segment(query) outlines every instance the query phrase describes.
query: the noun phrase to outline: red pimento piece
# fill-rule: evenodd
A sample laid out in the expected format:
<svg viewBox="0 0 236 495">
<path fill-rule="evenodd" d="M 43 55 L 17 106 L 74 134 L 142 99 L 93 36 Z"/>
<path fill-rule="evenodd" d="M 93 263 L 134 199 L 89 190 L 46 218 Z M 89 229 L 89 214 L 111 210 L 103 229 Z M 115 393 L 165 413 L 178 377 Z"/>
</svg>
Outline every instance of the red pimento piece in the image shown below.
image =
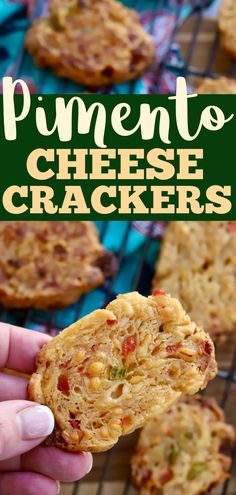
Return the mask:
<svg viewBox="0 0 236 495">
<path fill-rule="evenodd" d="M 60 375 L 58 379 L 58 384 L 57 386 L 58 390 L 62 392 L 63 394 L 68 396 L 70 391 L 70 386 L 67 377 L 63 376 L 65 375 Z"/>
<path fill-rule="evenodd" d="M 74 428 L 78 430 L 80 430 L 80 422 L 78 420 L 74 419 L 70 421 L 70 423 L 73 429 Z"/>
<path fill-rule="evenodd" d="M 89 358 L 87 358 L 78 366 L 77 370 L 82 374 L 84 374 L 84 376 L 88 376 L 87 372 L 86 374 L 85 371 L 85 370 L 89 361 Z"/>
<path fill-rule="evenodd" d="M 137 339 L 135 335 L 126 338 L 122 345 L 122 355 L 125 357 L 127 357 L 129 354 L 134 352 L 137 346 Z"/>
<path fill-rule="evenodd" d="M 211 342 L 206 341 L 204 342 L 202 342 L 199 347 L 199 354 L 202 356 L 210 356 L 212 352 L 212 347 L 210 343 Z"/>
<path fill-rule="evenodd" d="M 232 232 L 236 231 L 236 221 L 229 221 L 227 225 L 227 232 L 231 233 Z"/>
<path fill-rule="evenodd" d="M 166 295 L 165 291 L 164 291 L 160 289 L 157 289 L 153 291 L 152 294 L 153 296 L 162 295 Z"/>
<path fill-rule="evenodd" d="M 130 426 L 132 424 L 132 420 L 130 416 L 127 416 L 123 418 L 122 419 L 121 421 L 123 426 Z"/>
<path fill-rule="evenodd" d="M 207 341 L 206 341 L 204 345 L 204 351 L 207 355 L 211 355 L 212 351 L 212 347 L 210 343 Z"/>
<path fill-rule="evenodd" d="M 65 247 L 62 245 L 58 244 L 54 246 L 54 254 L 62 257 L 66 257 L 67 255 L 67 251 Z"/>
<path fill-rule="evenodd" d="M 166 352 L 169 354 L 173 354 L 177 352 L 179 350 L 181 346 L 181 344 L 177 344 L 173 345 L 167 345 L 166 348 Z"/>
<path fill-rule="evenodd" d="M 107 325 L 111 326 L 118 323 L 118 320 L 107 320 L 106 324 L 107 322 Z"/>
<path fill-rule="evenodd" d="M 203 342 L 200 348 L 200 354 L 202 357 L 202 363 L 200 369 L 200 371 L 205 372 L 206 368 L 207 369 L 209 362 L 209 358 L 212 352 L 212 348 L 211 344 L 207 341 L 206 341 L 204 342 Z"/>
<path fill-rule="evenodd" d="M 162 486 L 163 486 L 169 482 L 173 477 L 173 473 L 172 469 L 167 469 L 166 471 L 162 473 L 159 479 L 160 482 Z"/>
<path fill-rule="evenodd" d="M 100 417 L 103 418 L 107 416 L 108 412 L 104 412 L 100 414 Z"/>
</svg>

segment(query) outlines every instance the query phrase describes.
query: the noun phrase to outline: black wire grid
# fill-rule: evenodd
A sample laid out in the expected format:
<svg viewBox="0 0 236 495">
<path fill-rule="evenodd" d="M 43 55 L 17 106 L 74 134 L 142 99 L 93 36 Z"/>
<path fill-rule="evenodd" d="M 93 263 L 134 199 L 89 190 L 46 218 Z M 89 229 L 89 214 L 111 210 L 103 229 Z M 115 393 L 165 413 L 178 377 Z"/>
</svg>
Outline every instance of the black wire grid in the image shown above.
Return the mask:
<svg viewBox="0 0 236 495">
<path fill-rule="evenodd" d="M 200 69 L 192 66 L 192 62 L 194 54 L 198 41 L 198 37 L 201 31 L 204 10 L 208 2 L 205 0 L 192 0 L 192 13 L 194 20 L 194 27 L 192 32 L 192 36 L 185 59 L 178 62 L 172 63 L 169 56 L 171 48 L 176 42 L 176 35 L 178 31 L 181 9 L 185 0 L 178 0 L 179 7 L 166 55 L 158 70 L 158 79 L 156 79 L 156 72 L 153 70 L 153 80 L 152 89 L 153 93 L 158 93 L 159 85 L 163 71 L 167 69 L 184 76 L 188 79 L 192 77 L 197 78 L 209 77 L 213 78 L 217 77 L 214 70 L 219 44 L 219 35 L 217 29 L 216 31 L 206 66 Z M 55 327 L 59 330 L 63 329 L 58 324 L 56 311 L 47 315 L 47 320 L 41 319 L 34 310 L 22 311 L 8 311 L 3 309 L 1 313 L 1 321 L 12 321 L 12 317 L 20 326 L 31 327 L 33 322 L 33 324 L 45 326 L 47 332 L 52 334 Z M 221 405 L 224 409 L 228 405 L 236 379 L 236 348 L 232 357 L 228 364 L 227 369 L 219 370 L 217 379 L 219 384 L 223 385 L 223 391 Z M 102 462 L 98 460 L 98 466 L 96 469 L 96 458 L 95 463 L 96 472 L 98 475 L 96 481 L 96 495 L 105 495 L 105 490 L 106 482 L 109 478 L 111 464 L 116 463 L 116 453 L 119 448 L 119 444 L 102 457 Z M 139 260 L 139 264 L 132 282 L 132 290 L 138 290 L 141 280 L 147 276 L 146 269 L 146 258 L 152 238 L 154 224 L 149 222 L 148 231 Z M 131 229 L 131 222 L 129 222 L 123 237 L 117 257 L 119 267 L 121 267 L 124 255 L 129 238 Z M 108 280 L 103 288 L 105 297 L 105 306 L 114 296 L 113 289 L 118 273 Z M 168 5 L 168 0 L 153 0 L 153 25 L 158 12 L 163 6 Z M 24 49 L 22 50 L 15 65 L 13 77 L 18 77 L 25 55 Z M 120 495 L 130 495 L 132 490 L 130 485 L 129 476 L 126 482 L 124 477 Z M 76 306 L 75 321 L 80 317 L 85 300 L 87 296 L 81 297 Z M 79 495 L 84 481 L 74 483 L 70 495 Z M 221 495 L 229 495 L 230 487 L 230 480 L 226 480 L 222 488 Z M 102 222 L 103 224 L 101 231 L 101 242 L 103 240 L 111 222 Z M 236 62 L 232 61 L 228 73 L 229 76 L 234 76 L 236 69 Z M 63 93 L 67 81 L 61 80 L 58 87 L 58 93 Z M 35 11 L 35 18 L 40 14 L 40 2 L 38 2 Z M 133 7 L 139 10 L 139 0 L 133 0 Z M 130 83 L 130 93 L 133 93 L 134 83 Z M 236 453 L 232 451 L 232 458 L 234 459 Z M 41 85 L 41 90 L 44 81 L 42 76 Z M 117 235 L 119 235 L 119 228 L 117 223 Z"/>
</svg>

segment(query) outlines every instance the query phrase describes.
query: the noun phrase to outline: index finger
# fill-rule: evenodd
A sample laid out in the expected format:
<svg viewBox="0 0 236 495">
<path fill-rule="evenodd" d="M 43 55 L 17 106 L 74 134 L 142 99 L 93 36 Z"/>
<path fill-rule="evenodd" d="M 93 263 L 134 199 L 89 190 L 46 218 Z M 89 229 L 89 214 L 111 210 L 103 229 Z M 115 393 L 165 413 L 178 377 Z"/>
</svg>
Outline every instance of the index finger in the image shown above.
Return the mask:
<svg viewBox="0 0 236 495">
<path fill-rule="evenodd" d="M 33 331 L 5 323 L 0 323 L 0 368 L 7 368 L 26 373 L 32 373 L 35 369 L 35 356 L 44 344 L 50 340 L 49 336 Z"/>
</svg>

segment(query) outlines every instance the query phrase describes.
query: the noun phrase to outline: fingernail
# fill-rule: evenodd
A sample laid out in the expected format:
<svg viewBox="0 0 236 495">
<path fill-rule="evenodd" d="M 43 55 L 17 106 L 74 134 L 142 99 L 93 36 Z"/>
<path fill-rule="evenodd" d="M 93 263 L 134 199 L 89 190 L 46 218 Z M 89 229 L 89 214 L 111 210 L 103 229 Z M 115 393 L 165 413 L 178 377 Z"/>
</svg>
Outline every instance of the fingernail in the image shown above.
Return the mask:
<svg viewBox="0 0 236 495">
<path fill-rule="evenodd" d="M 16 419 L 21 431 L 21 438 L 24 440 L 28 440 L 36 438 L 45 437 L 52 433 L 54 426 L 54 417 L 51 411 L 48 407 L 40 405 L 26 408 L 21 411 L 16 415 Z"/>
<path fill-rule="evenodd" d="M 88 452 L 89 453 L 83 453 L 86 455 L 88 464 L 87 470 L 86 474 L 87 474 L 91 471 L 93 464 L 93 458 L 92 454 Z"/>
<path fill-rule="evenodd" d="M 60 493 L 61 486 L 59 481 L 56 480 L 57 486 L 57 495 L 61 494 Z"/>
</svg>

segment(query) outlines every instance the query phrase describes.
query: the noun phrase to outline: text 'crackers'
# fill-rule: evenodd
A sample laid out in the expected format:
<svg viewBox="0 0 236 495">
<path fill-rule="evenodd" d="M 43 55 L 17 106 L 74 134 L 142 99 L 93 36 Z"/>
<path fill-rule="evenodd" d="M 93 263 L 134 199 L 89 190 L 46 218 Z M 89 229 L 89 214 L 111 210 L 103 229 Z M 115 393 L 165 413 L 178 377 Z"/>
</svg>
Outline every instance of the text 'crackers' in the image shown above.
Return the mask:
<svg viewBox="0 0 236 495">
<path fill-rule="evenodd" d="M 55 431 L 48 439 L 48 443 L 73 451 L 85 450 L 95 452 L 104 451 L 112 447 L 118 440 L 120 436 L 131 432 L 140 427 L 152 416 L 163 413 L 185 394 L 193 394 L 206 386 L 208 381 L 216 375 L 216 366 L 213 343 L 207 334 L 193 323 L 183 309 L 179 302 L 161 291 L 155 291 L 152 296 L 146 298 L 135 292 L 119 296 L 104 309 L 95 311 L 69 327 L 56 337 L 39 352 L 36 363 L 37 367 L 36 373 L 32 375 L 29 386 L 29 398 L 50 407 L 54 414 L 56 423 Z"/>
</svg>

